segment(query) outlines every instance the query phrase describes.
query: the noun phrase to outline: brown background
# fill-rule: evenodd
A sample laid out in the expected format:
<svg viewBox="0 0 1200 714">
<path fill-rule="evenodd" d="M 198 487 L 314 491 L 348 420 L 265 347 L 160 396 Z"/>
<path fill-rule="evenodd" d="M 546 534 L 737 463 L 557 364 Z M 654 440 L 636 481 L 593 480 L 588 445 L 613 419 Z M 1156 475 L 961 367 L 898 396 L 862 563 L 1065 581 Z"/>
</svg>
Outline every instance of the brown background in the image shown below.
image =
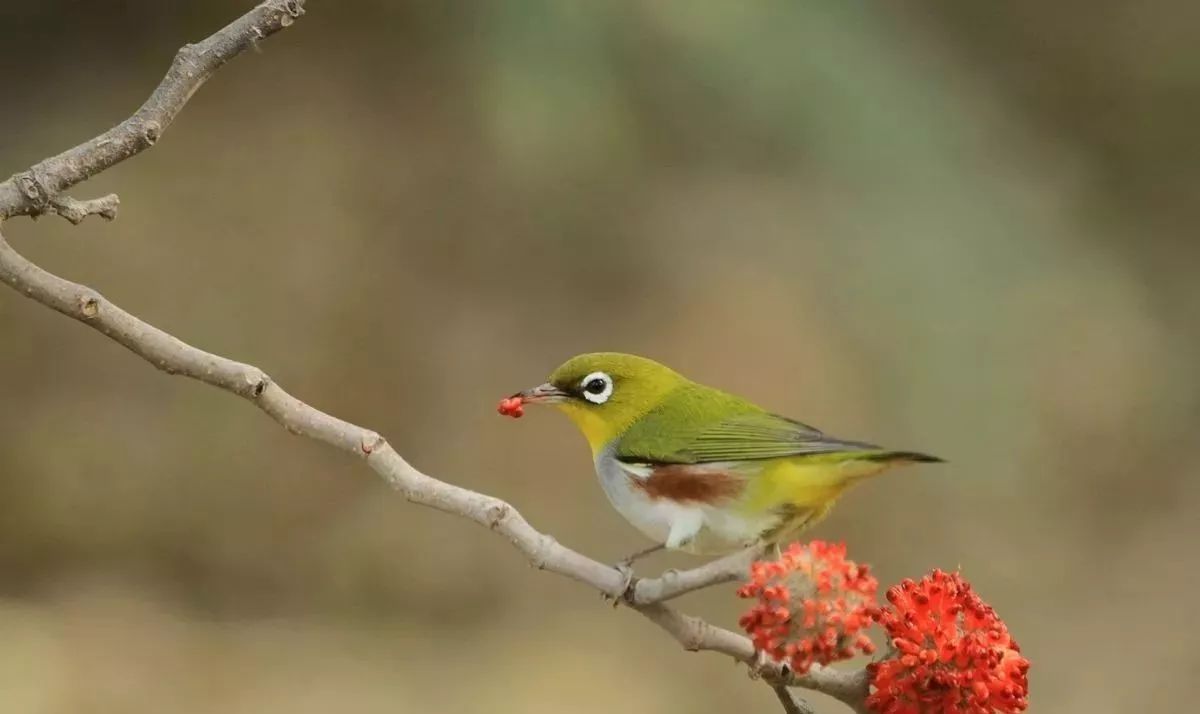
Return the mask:
<svg viewBox="0 0 1200 714">
<path fill-rule="evenodd" d="M 1194 46 L 1200 5 L 1169 0 L 863 7 L 851 4 L 778 2 L 345 2 L 312 2 L 302 22 L 226 68 L 196 97 L 156 149 L 80 187 L 81 197 L 118 189 L 125 204 L 116 223 L 12 220 L 5 231 L 18 250 L 196 345 L 260 365 L 306 401 L 382 432 L 421 469 L 507 499 L 561 541 L 607 562 L 645 543 L 604 504 L 581 440 L 559 415 L 538 412 L 517 423 L 495 416 L 496 398 L 535 383 L 569 354 L 603 348 L 639 352 L 843 436 L 935 452 L 951 464 L 901 472 L 853 492 L 816 534 L 845 541 L 887 581 L 958 565 L 1006 619 L 1031 659 L 1034 712 L 1182 711 L 1193 702 L 1200 638 L 1187 622 L 1195 607 L 1200 401 L 1196 220 L 1200 211 L 1200 66 Z M 7 712 L 714 712 L 775 710 L 771 694 L 718 655 L 688 655 L 648 625 L 569 581 L 532 571 L 503 541 L 472 525 L 407 505 L 355 460 L 290 436 L 247 404 L 198 384 L 164 376 L 98 335 L 10 292 L 0 292 L 0 710 Z M 14 2 L 0 2 L 0 173 L 14 172 L 116 123 L 143 101 L 182 42 L 201 38 L 247 8 L 247 2 Z M 685 600 L 688 608 L 733 627 L 740 607 L 728 587 Z M 651 564 L 695 565 L 678 555 Z"/>
</svg>

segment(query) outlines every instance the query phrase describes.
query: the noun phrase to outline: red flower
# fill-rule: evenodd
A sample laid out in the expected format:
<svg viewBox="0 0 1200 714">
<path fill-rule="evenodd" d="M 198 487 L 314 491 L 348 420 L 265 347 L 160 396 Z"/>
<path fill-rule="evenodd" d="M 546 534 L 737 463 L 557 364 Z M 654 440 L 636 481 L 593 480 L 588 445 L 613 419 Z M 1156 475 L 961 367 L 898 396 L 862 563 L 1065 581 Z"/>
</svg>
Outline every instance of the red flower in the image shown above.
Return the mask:
<svg viewBox="0 0 1200 714">
<path fill-rule="evenodd" d="M 513 418 L 520 418 L 523 414 L 523 399 L 519 396 L 512 396 L 501 400 L 497 409 L 498 413 L 505 416 L 509 416 Z"/>
<path fill-rule="evenodd" d="M 756 598 L 757 602 L 738 622 L 750 635 L 756 648 L 778 661 L 785 661 L 798 675 L 807 672 L 813 663 L 825 664 L 852 657 L 858 653 L 871 654 L 876 648 L 863 631 L 871 625 L 878 610 L 876 602 L 878 583 L 866 568 L 846 559 L 846 545 L 814 541 L 806 546 L 796 543 L 790 545 L 777 561 L 757 561 L 751 565 L 751 580 L 737 591 L 740 598 Z"/>
<path fill-rule="evenodd" d="M 886 629 L 896 653 L 895 657 L 868 665 L 874 690 L 866 702 L 873 711 L 885 714 L 1010 714 L 1023 711 L 1027 705 L 1029 664 L 992 608 L 981 600 L 960 575 L 935 570 L 918 582 L 907 580 L 889 589 L 886 596 L 893 605 L 880 612 L 879 623 Z"/>
</svg>

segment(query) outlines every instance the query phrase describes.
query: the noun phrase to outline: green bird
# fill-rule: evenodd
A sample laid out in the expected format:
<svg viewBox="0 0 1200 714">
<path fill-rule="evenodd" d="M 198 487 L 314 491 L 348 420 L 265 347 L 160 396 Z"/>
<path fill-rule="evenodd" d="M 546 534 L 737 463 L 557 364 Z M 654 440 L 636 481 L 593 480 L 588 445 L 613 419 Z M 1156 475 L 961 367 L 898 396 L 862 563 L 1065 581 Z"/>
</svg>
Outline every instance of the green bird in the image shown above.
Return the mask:
<svg viewBox="0 0 1200 714">
<path fill-rule="evenodd" d="M 784 542 L 820 521 L 848 488 L 893 466 L 943 460 L 920 452 L 891 450 L 863 442 L 837 439 L 801 422 L 769 412 L 744 399 L 692 381 L 664 365 L 643 357 L 617 353 L 592 353 L 575 356 L 554 370 L 545 384 L 518 393 L 501 402 L 500 413 L 520 417 L 523 404 L 553 403 L 575 423 L 590 445 L 599 482 L 615 510 L 657 545 L 628 558 L 625 562 L 662 548 L 701 554 L 721 554 L 754 545 Z"/>
</svg>

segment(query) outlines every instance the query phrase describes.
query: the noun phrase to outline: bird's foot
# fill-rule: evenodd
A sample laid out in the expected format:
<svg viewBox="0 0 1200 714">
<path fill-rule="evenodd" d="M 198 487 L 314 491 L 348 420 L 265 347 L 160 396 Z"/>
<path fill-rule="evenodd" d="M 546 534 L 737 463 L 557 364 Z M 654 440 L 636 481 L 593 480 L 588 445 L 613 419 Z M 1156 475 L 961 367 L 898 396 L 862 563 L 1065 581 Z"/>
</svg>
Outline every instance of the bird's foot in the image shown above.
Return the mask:
<svg viewBox="0 0 1200 714">
<path fill-rule="evenodd" d="M 613 567 L 623 576 L 623 580 L 620 594 L 615 596 L 605 593 L 601 594 L 605 600 L 610 601 L 613 608 L 617 607 L 623 602 L 627 604 L 632 604 L 638 578 L 634 574 L 631 558 L 617 562 Z"/>
<path fill-rule="evenodd" d="M 785 662 L 777 662 L 765 651 L 756 648 L 753 660 L 748 663 L 748 674 L 751 679 L 766 679 L 770 681 L 787 682 L 792 673 L 790 666 Z"/>
<path fill-rule="evenodd" d="M 602 596 L 607 600 L 611 600 L 614 608 L 622 602 L 632 605 L 637 579 L 634 574 L 632 565 L 635 561 L 645 556 L 660 551 L 666 547 L 662 544 L 658 544 L 633 553 L 612 566 L 624 577 L 622 590 L 620 594 L 614 597 L 606 593 Z"/>
</svg>

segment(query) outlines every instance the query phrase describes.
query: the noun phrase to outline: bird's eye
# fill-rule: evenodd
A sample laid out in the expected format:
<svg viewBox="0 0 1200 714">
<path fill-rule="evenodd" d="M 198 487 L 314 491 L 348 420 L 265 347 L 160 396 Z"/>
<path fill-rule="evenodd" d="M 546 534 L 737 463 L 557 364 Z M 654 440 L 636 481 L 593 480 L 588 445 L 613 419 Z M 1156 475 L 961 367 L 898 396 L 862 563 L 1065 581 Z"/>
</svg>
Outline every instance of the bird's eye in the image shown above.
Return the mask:
<svg viewBox="0 0 1200 714">
<path fill-rule="evenodd" d="M 610 376 L 602 372 L 593 372 L 585 377 L 580 383 L 582 393 L 585 399 L 595 404 L 602 404 L 608 400 L 613 391 L 613 382 Z"/>
</svg>

